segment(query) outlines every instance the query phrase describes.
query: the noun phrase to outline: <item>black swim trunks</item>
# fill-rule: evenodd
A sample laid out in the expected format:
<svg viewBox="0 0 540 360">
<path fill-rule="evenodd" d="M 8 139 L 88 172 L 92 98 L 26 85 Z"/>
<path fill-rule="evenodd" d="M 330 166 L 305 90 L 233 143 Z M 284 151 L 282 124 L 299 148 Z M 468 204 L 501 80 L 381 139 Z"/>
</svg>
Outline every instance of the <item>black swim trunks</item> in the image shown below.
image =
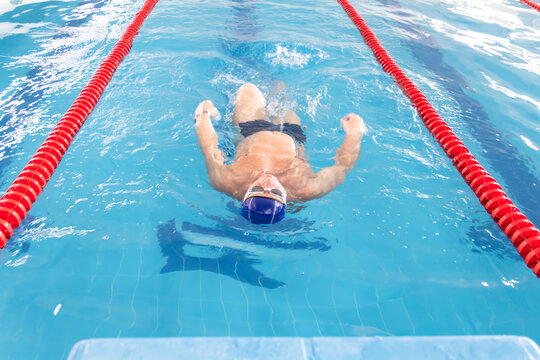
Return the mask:
<svg viewBox="0 0 540 360">
<path fill-rule="evenodd" d="M 277 125 L 265 120 L 255 120 L 246 122 L 239 123 L 240 129 L 241 134 L 245 137 L 247 137 L 261 131 L 274 131 L 281 132 L 290 136 L 297 142 L 300 144 L 304 144 L 306 140 L 306 137 L 300 125 L 288 123 L 279 124 Z"/>
</svg>

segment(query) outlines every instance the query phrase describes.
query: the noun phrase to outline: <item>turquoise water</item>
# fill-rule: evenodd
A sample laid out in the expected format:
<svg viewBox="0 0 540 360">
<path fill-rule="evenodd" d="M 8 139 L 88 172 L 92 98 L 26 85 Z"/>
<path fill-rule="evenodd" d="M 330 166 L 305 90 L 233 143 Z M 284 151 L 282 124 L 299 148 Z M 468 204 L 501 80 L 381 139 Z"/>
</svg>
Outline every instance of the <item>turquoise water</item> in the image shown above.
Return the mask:
<svg viewBox="0 0 540 360">
<path fill-rule="evenodd" d="M 349 19 L 336 1 L 307 2 L 267 1 L 209 1 L 180 3 L 161 0 L 145 23 L 130 52 L 23 224 L 0 254 L 0 321 L 5 335 L 0 340 L 0 354 L 7 359 L 64 358 L 77 340 L 94 337 L 238 336 L 328 336 L 514 334 L 540 341 L 539 319 L 540 282 L 527 267 L 432 138 L 403 94 L 378 64 Z M 374 1 L 353 3 L 395 60 L 417 84 L 468 147 L 533 222 L 540 223 L 539 195 L 540 15 L 517 1 Z M 141 5 L 142 1 L 24 2 L 0 6 L 0 82 L 1 190 L 6 189 L 76 97 Z M 339 188 L 324 198 L 294 206 L 282 223 L 267 227 L 250 225 L 240 216 L 239 203 L 210 188 L 191 119 L 200 100 L 211 99 L 223 115 L 215 124 L 223 151 L 232 156 L 234 131 L 229 122 L 235 90 L 249 80 L 269 96 L 268 110 L 277 116 L 294 106 L 307 128 L 307 155 L 316 171 L 329 165 L 344 136 L 338 120 L 350 111 L 360 114 L 368 125 L 360 160 Z M 285 83 L 287 91 L 270 96 L 278 80 Z"/>
</svg>

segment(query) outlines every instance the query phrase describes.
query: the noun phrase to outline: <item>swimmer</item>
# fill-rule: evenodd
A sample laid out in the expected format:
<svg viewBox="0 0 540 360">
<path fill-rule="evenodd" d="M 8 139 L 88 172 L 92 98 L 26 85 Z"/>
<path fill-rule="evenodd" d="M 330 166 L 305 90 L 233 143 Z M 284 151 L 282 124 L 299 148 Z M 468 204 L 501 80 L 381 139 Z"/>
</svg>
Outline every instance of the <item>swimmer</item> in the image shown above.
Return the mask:
<svg viewBox="0 0 540 360">
<path fill-rule="evenodd" d="M 344 181 L 348 171 L 353 168 L 359 157 L 362 137 L 366 130 L 362 117 L 351 113 L 341 119 L 341 124 L 346 134 L 344 141 L 337 151 L 334 165 L 314 173 L 304 155 L 304 145 L 306 138 L 301 127 L 300 117 L 291 109 L 286 113 L 282 122 L 269 118 L 265 111 L 266 101 L 260 90 L 252 84 L 248 83 L 241 86 L 237 93 L 232 118 L 233 123 L 239 125 L 242 140 L 237 146 L 236 155 L 232 164 L 226 165 L 224 155 L 218 147 L 218 137 L 210 119 L 219 115 L 218 111 L 209 99 L 200 103 L 195 112 L 195 124 L 198 143 L 204 157 L 210 182 L 213 188 L 243 202 L 242 207 L 242 214 L 250 223 L 263 224 L 276 223 L 284 217 L 287 201 L 305 201 L 321 197 L 333 190 Z"/>
</svg>

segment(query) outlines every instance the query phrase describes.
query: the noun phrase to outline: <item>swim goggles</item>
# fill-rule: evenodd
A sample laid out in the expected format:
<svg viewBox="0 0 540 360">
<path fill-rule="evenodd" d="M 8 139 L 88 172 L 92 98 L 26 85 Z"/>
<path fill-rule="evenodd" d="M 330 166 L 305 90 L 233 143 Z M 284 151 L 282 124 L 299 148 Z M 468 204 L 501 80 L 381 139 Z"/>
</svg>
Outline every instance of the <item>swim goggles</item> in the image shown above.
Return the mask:
<svg viewBox="0 0 540 360">
<path fill-rule="evenodd" d="M 262 194 L 266 191 L 270 192 L 269 193 L 278 197 L 282 203 L 286 204 L 285 198 L 281 190 L 277 189 L 271 189 L 265 188 L 261 186 L 253 186 L 246 194 L 244 200 L 244 201 L 249 197 L 255 194 Z"/>
</svg>

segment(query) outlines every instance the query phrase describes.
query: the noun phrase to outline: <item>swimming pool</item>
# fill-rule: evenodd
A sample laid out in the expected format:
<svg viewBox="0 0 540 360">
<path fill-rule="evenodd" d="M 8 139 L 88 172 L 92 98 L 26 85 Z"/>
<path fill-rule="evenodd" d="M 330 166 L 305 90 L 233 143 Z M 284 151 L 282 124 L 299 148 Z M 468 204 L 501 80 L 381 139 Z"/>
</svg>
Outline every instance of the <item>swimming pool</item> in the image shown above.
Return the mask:
<svg viewBox="0 0 540 360">
<path fill-rule="evenodd" d="M 406 98 L 378 64 L 349 19 L 336 1 L 311 2 L 217 1 L 180 4 L 161 0 L 145 23 L 130 52 L 28 216 L 0 255 L 1 273 L 0 318 L 6 334 L 0 341 L 0 350 L 10 358 L 64 358 L 75 341 L 88 337 L 228 336 L 340 336 L 506 334 L 525 335 L 540 342 L 538 306 L 540 284 L 458 174 L 429 133 Z M 515 1 L 373 1 L 366 3 L 352 2 L 396 61 L 416 83 L 452 128 L 528 217 L 539 225 L 538 188 L 539 169 L 539 14 Z M 370 131 L 364 139 L 360 161 L 337 190 L 321 199 L 295 206 L 282 222 L 269 228 L 248 224 L 239 214 L 239 204 L 210 188 L 191 119 L 196 105 L 204 98 L 212 99 L 223 115 L 216 125 L 223 149 L 231 156 L 234 131 L 228 122 L 235 90 L 249 80 L 269 94 L 277 80 L 287 84 L 286 95 L 272 97 L 268 107 L 278 115 L 287 109 L 278 103 L 288 97 L 307 127 L 307 155 L 316 170 L 329 165 L 344 135 L 338 121 L 348 111 L 362 114 Z M 1 9 L 1 85 L 2 189 L 6 189 L 77 95 L 143 2 L 93 0 L 78 2 L 30 2 Z"/>
</svg>

